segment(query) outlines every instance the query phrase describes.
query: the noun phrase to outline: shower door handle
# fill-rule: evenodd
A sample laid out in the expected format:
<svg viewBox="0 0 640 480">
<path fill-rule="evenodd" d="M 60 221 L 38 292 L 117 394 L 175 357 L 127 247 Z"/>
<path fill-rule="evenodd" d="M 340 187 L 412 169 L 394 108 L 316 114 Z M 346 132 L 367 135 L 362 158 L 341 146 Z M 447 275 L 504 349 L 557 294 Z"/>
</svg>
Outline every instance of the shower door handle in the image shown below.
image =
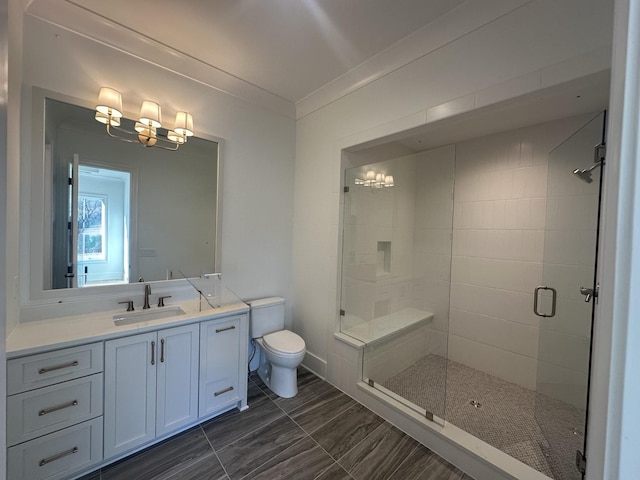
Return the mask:
<svg viewBox="0 0 640 480">
<path fill-rule="evenodd" d="M 555 288 L 544 286 L 537 286 L 534 291 L 534 303 L 533 310 L 535 315 L 546 318 L 554 317 L 556 312 L 556 306 L 557 292 Z M 543 314 L 538 311 L 538 299 L 540 290 L 547 290 L 552 292 L 552 310 L 550 314 Z"/>
</svg>

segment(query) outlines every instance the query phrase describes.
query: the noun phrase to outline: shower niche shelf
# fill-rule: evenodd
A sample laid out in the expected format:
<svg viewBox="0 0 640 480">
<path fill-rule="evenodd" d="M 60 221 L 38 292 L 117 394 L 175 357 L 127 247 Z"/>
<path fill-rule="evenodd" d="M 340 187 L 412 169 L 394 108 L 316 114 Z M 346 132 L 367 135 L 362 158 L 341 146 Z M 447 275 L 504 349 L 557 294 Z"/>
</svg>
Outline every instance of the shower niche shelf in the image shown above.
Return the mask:
<svg viewBox="0 0 640 480">
<path fill-rule="evenodd" d="M 391 257 L 391 241 L 377 241 L 377 255 L 376 276 L 387 275 L 391 273 L 390 261 Z"/>
</svg>

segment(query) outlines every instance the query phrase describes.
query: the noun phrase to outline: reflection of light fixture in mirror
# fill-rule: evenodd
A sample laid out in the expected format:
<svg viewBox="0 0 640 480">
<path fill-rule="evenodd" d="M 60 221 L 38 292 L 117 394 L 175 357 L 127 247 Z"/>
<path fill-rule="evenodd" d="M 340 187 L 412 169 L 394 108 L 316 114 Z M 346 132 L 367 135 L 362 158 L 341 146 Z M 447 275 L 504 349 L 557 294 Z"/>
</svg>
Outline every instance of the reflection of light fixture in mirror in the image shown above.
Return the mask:
<svg viewBox="0 0 640 480">
<path fill-rule="evenodd" d="M 375 189 L 390 187 L 394 187 L 394 179 L 392 175 L 386 175 L 385 173 L 377 172 L 373 170 L 368 170 L 365 175 L 365 179 L 357 178 L 355 180 L 355 185 L 363 186 Z"/>
<path fill-rule="evenodd" d="M 180 112 L 176 114 L 175 126 L 173 130 L 168 130 L 166 134 L 157 131 L 162 126 L 161 119 L 161 108 L 159 104 L 147 100 L 142 103 L 139 119 L 135 124 L 135 132 L 120 128 L 122 113 L 122 96 L 117 90 L 103 86 L 99 92 L 95 118 L 99 122 L 105 124 L 107 133 L 111 137 L 127 142 L 138 142 L 147 147 L 158 147 L 169 150 L 177 150 L 179 146 L 187 142 L 188 137 L 193 135 L 193 116 L 186 112 Z"/>
</svg>

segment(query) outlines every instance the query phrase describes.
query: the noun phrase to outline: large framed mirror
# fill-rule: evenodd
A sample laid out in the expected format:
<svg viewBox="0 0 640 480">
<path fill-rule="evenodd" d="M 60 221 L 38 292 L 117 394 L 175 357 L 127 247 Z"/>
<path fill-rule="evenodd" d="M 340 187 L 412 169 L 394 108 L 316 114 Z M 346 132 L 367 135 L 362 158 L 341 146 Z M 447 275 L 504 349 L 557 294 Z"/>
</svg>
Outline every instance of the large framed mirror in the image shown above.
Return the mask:
<svg viewBox="0 0 640 480">
<path fill-rule="evenodd" d="M 34 88 L 32 110 L 33 135 L 32 146 L 30 249 L 31 298 L 55 298 L 79 295 L 81 290 L 103 291 L 136 282 L 164 281 L 198 276 L 219 271 L 220 181 L 221 167 L 219 139 L 192 137 L 175 152 L 118 140 L 107 135 L 104 124 L 95 121 L 95 110 L 79 101 Z M 133 129 L 133 121 L 122 118 L 122 127 Z"/>
</svg>

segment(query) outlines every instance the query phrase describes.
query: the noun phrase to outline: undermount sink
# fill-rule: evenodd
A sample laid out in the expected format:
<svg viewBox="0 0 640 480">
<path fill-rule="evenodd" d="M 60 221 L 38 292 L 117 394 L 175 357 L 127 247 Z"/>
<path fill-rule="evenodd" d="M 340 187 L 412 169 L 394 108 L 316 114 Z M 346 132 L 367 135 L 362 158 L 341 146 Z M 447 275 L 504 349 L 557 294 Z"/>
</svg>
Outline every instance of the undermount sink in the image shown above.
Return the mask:
<svg viewBox="0 0 640 480">
<path fill-rule="evenodd" d="M 126 325 L 141 322 L 166 318 L 183 315 L 185 314 L 184 310 L 178 306 L 167 306 L 163 307 L 159 307 L 148 310 L 121 313 L 113 316 L 113 319 L 116 326 Z"/>
</svg>

